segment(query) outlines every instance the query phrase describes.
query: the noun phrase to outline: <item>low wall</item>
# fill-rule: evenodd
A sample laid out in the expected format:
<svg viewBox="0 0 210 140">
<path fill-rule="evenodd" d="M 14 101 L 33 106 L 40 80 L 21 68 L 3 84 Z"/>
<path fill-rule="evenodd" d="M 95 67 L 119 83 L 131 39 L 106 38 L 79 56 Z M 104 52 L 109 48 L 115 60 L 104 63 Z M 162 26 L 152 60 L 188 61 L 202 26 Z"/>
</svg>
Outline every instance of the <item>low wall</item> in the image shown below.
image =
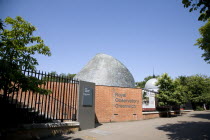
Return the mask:
<svg viewBox="0 0 210 140">
<path fill-rule="evenodd" d="M 142 111 L 146 111 L 144 112 L 149 111 L 155 111 L 157 109 L 155 108 L 142 108 Z"/>
<path fill-rule="evenodd" d="M 63 122 L 59 123 L 46 123 L 32 124 L 22 125 L 21 127 L 14 129 L 5 130 L 6 133 L 2 132 L 0 136 L 0 139 L 9 140 L 32 140 L 46 138 L 52 136 L 58 135 L 71 133 L 79 130 L 79 123 L 77 122 Z"/>
<path fill-rule="evenodd" d="M 143 118 L 144 120 L 149 119 L 163 117 L 167 117 L 169 114 L 169 116 L 178 115 L 180 114 L 180 111 L 178 110 L 176 111 L 172 111 L 166 112 L 168 111 L 162 111 L 148 112 L 143 112 L 142 115 L 143 113 Z M 181 114 L 185 113 L 187 111 L 181 111 Z"/>
<path fill-rule="evenodd" d="M 124 121 L 137 120 L 141 120 L 142 118 L 142 90 L 138 88 L 125 88 L 119 87 L 101 86 L 96 86 L 95 89 L 95 104 L 96 118 L 96 122 L 102 123 L 103 122 L 115 122 Z"/>
<path fill-rule="evenodd" d="M 142 115 L 143 113 L 143 118 L 144 120 L 147 119 L 157 118 L 161 116 L 160 115 L 159 112 L 143 112 Z"/>
</svg>

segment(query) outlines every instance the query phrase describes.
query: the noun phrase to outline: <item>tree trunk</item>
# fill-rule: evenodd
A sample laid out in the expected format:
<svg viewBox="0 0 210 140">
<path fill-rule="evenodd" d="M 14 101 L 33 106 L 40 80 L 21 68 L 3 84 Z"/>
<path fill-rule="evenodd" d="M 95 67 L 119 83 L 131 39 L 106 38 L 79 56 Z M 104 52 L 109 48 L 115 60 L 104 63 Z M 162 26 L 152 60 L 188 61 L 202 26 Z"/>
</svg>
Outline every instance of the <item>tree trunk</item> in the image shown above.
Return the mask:
<svg viewBox="0 0 210 140">
<path fill-rule="evenodd" d="M 204 110 L 206 110 L 206 106 L 204 102 L 203 106 Z"/>
</svg>

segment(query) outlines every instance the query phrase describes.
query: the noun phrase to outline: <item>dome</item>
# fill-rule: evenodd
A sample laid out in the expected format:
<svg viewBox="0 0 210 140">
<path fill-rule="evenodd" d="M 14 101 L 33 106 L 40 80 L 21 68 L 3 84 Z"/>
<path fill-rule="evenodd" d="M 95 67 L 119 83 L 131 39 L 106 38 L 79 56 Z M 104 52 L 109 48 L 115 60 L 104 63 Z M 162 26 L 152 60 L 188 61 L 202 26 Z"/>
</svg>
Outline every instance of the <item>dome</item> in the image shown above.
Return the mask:
<svg viewBox="0 0 210 140">
<path fill-rule="evenodd" d="M 98 54 L 87 63 L 87 65 L 73 78 L 76 78 L 83 81 L 86 81 L 95 83 L 97 85 L 116 86 L 119 87 L 128 87 L 133 88 L 135 87 L 135 83 L 134 79 L 132 75 L 129 71 L 121 62 L 117 60 L 113 57 L 105 54 L 100 54 L 102 53 Z"/>
<path fill-rule="evenodd" d="M 150 90 L 148 89 L 156 91 L 159 89 L 158 86 L 155 85 L 157 81 L 157 79 L 155 78 L 151 78 L 153 79 L 148 80 L 145 85 L 145 89 L 146 89 Z"/>
</svg>

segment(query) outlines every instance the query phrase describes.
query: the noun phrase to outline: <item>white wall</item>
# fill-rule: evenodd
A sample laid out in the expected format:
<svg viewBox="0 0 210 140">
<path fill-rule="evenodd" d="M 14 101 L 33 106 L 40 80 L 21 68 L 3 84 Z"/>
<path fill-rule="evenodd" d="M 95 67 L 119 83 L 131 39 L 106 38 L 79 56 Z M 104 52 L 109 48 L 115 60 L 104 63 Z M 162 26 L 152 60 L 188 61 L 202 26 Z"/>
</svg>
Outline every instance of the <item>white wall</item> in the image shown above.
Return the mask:
<svg viewBox="0 0 210 140">
<path fill-rule="evenodd" d="M 144 90 L 142 91 L 147 93 L 145 97 L 148 97 L 149 99 L 149 103 L 147 104 L 146 105 L 143 101 L 142 105 L 142 108 L 156 108 L 155 105 L 155 93 L 151 91 L 146 91 Z M 142 95 L 143 95 L 143 94 L 142 93 Z"/>
</svg>

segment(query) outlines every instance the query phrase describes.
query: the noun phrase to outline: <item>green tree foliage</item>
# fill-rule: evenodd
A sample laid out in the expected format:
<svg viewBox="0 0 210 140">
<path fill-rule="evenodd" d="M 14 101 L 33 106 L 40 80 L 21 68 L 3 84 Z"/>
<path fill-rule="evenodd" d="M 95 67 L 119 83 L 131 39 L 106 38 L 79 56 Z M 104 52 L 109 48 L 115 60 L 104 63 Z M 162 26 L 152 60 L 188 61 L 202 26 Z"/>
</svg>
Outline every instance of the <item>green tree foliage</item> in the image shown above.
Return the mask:
<svg viewBox="0 0 210 140">
<path fill-rule="evenodd" d="M 64 74 L 64 78 L 65 77 L 69 79 L 72 79 L 75 75 L 76 77 L 76 74 L 72 74 L 68 73 L 69 74 Z"/>
<path fill-rule="evenodd" d="M 193 107 L 195 110 L 198 106 L 199 108 L 203 107 L 204 104 L 210 104 L 210 78 L 204 75 L 194 75 L 192 76 L 187 76 L 189 77 L 183 76 L 181 76 L 175 79 L 176 86 L 177 84 L 176 90 L 182 92 L 184 96 L 185 94 L 185 99 L 186 101 L 190 101 L 193 105 Z"/>
<path fill-rule="evenodd" d="M 143 81 L 134 83 L 136 84 L 136 88 L 144 88 L 147 81 L 153 78 L 158 78 L 160 76 L 158 76 L 152 75 L 154 76 L 149 76 L 145 77 Z"/>
<path fill-rule="evenodd" d="M 140 81 L 142 82 L 136 82 L 135 85 L 136 88 L 144 88 L 144 87 L 146 83 L 145 81 Z"/>
<path fill-rule="evenodd" d="M 201 11 L 200 12 L 200 15 L 198 19 L 200 21 L 207 21 L 207 23 L 199 29 L 199 31 L 202 37 L 197 39 L 197 43 L 195 45 L 199 46 L 204 52 L 202 55 L 202 56 L 207 63 L 210 63 L 210 31 L 210 0 L 182 0 L 182 4 L 183 3 L 185 8 L 190 8 L 189 11 L 191 12 L 197 10 Z"/>
<path fill-rule="evenodd" d="M 55 71 L 53 71 L 48 74 L 53 76 L 49 78 L 48 77 L 42 78 L 46 80 L 46 81 L 61 82 L 66 81 L 68 79 L 73 79 L 73 77 L 77 74 L 69 74 L 71 73 L 65 74 L 66 73 L 57 74 L 57 72 Z"/>
<path fill-rule="evenodd" d="M 206 21 L 210 16 L 210 1 L 208 0 L 182 0 L 182 2 L 185 8 L 190 8 L 189 10 L 190 12 L 194 11 L 199 10 L 200 14 L 199 18 L 197 19 L 201 21 Z"/>
<path fill-rule="evenodd" d="M 186 84 L 188 92 L 188 96 L 189 100 L 193 103 L 194 107 L 199 106 L 201 106 L 206 103 L 210 103 L 210 78 L 206 76 L 202 75 L 193 75 L 195 76 L 191 76 L 187 78 L 187 82 Z"/>
<path fill-rule="evenodd" d="M 156 85 L 159 86 L 159 92 L 156 96 L 158 100 L 158 105 L 161 106 L 168 106 L 180 105 L 184 103 L 185 101 L 185 96 L 183 94 L 182 90 L 178 85 L 178 81 L 176 82 L 172 80 L 170 76 L 169 77 L 167 73 L 165 73 L 159 77 L 157 82 Z"/>
<path fill-rule="evenodd" d="M 187 82 L 187 77 L 185 76 L 180 76 L 174 80 L 175 92 L 177 96 L 179 96 L 180 103 L 181 103 L 180 105 L 185 103 L 188 102 L 188 95 L 187 97 L 188 93 L 187 95 L 188 91 Z"/>
<path fill-rule="evenodd" d="M 71 73 L 65 74 L 66 73 L 57 74 L 57 72 L 56 71 L 52 71 L 51 73 L 50 71 L 50 74 L 60 76 L 58 77 L 63 77 L 68 79 L 72 79 L 76 74 L 69 74 Z"/>
<path fill-rule="evenodd" d="M 199 33 L 200 31 L 201 38 L 199 38 L 197 39 L 197 43 L 194 45 L 196 45 L 204 51 L 204 54 L 203 52 L 202 57 L 204 57 L 204 60 L 208 63 L 210 64 L 210 19 L 208 19 L 208 21 L 205 25 L 200 28 L 199 29 Z"/>
<path fill-rule="evenodd" d="M 4 90 L 4 95 L 5 95 L 18 90 L 21 88 L 24 91 L 30 90 L 34 92 L 38 92 L 42 94 L 46 94 L 50 91 L 42 89 L 37 86 L 43 84 L 43 82 L 34 77 L 28 77 L 23 74 L 21 70 L 26 69 L 31 71 L 35 70 L 35 66 L 38 65 L 37 59 L 33 57 L 35 53 L 49 56 L 51 55 L 50 48 L 45 45 L 43 40 L 38 36 L 33 36 L 34 31 L 36 31 L 36 28 L 21 17 L 18 16 L 14 19 L 10 17 L 7 17 L 4 22 L 2 20 L 0 26 L 1 26 L 0 31 L 0 85 L 0 89 Z"/>
</svg>

